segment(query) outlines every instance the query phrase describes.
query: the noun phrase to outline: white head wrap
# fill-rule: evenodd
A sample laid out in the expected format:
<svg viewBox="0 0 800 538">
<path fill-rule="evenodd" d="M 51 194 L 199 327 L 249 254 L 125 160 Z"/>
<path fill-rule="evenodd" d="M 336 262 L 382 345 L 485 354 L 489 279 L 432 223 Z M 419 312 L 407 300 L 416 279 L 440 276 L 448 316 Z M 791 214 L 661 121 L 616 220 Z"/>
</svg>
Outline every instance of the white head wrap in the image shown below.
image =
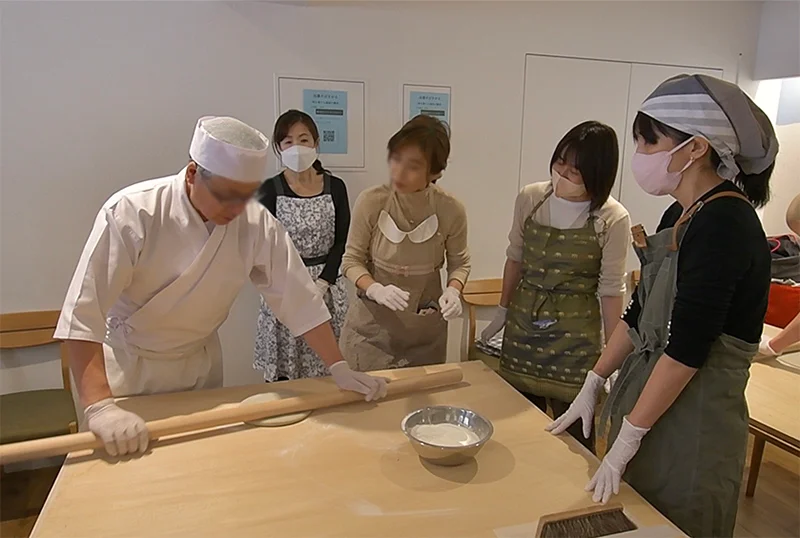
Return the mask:
<svg viewBox="0 0 800 538">
<path fill-rule="evenodd" d="M 261 132 L 234 118 L 208 116 L 198 120 L 190 147 L 189 153 L 192 160 L 200 166 L 215 175 L 236 181 L 248 183 L 261 183 L 267 176 L 267 151 L 269 144 L 268 140 Z"/>
</svg>

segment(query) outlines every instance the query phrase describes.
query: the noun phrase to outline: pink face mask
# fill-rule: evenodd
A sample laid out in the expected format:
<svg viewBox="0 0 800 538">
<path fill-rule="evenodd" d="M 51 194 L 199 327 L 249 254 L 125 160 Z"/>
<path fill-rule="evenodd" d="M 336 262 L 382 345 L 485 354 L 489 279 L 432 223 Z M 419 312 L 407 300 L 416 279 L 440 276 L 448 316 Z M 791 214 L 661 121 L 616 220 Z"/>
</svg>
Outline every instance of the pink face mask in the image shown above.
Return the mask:
<svg viewBox="0 0 800 538">
<path fill-rule="evenodd" d="M 559 198 L 580 197 L 586 194 L 586 189 L 584 184 L 576 184 L 562 176 L 554 169 L 551 172 L 551 180 L 555 195 Z"/>
<path fill-rule="evenodd" d="M 660 196 L 671 194 L 679 185 L 683 172 L 695 161 L 691 158 L 679 172 L 669 172 L 668 168 L 671 162 L 672 155 L 690 142 L 693 138 L 690 138 L 669 151 L 663 151 L 651 154 L 635 153 L 632 158 L 631 167 L 635 180 L 643 190 L 652 195 Z"/>
</svg>

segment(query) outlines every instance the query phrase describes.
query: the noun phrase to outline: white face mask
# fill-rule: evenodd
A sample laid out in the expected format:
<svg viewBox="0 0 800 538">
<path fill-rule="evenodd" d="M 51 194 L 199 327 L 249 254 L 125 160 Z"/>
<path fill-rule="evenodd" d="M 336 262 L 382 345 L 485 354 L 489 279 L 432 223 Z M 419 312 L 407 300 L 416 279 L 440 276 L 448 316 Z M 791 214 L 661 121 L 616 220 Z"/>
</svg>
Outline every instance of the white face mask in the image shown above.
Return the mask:
<svg viewBox="0 0 800 538">
<path fill-rule="evenodd" d="M 301 145 L 294 145 L 281 152 L 281 161 L 286 167 L 298 173 L 303 172 L 309 169 L 317 159 L 318 155 L 316 149 Z"/>
</svg>

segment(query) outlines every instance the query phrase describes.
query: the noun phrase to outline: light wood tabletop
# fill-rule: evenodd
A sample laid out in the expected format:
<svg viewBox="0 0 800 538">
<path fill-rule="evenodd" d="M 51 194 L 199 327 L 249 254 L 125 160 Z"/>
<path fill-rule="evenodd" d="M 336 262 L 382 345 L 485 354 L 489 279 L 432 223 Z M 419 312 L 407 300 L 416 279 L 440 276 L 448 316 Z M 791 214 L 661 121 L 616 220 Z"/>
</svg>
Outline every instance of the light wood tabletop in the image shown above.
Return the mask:
<svg viewBox="0 0 800 538">
<path fill-rule="evenodd" d="M 457 386 L 372 404 L 360 403 L 315 412 L 302 423 L 278 428 L 262 428 L 240 425 L 160 441 L 142 458 L 109 462 L 94 454 L 71 454 L 62 470 L 32 534 L 34 538 L 195 537 L 308 537 L 313 536 L 380 537 L 516 536 L 515 532 L 535 525 L 542 515 L 594 505 L 584 487 L 599 462 L 567 434 L 557 437 L 543 431 L 549 420 L 481 362 L 426 367 L 427 372 L 445 368 L 463 368 L 464 382 Z M 495 435 L 472 462 L 456 467 L 438 467 L 421 462 L 399 428 L 407 413 L 433 403 L 468 407 L 492 420 Z M 253 393 L 275 390 L 270 384 L 131 398 L 121 404 L 148 420 L 236 403 Z M 639 527 L 657 528 L 659 536 L 684 536 L 628 486 L 624 484 L 616 498 Z M 311 379 L 280 384 L 300 394 L 336 390 L 329 379 Z M 393 370 L 386 375 L 395 378 L 421 374 L 421 369 Z"/>
<path fill-rule="evenodd" d="M 800 448 L 800 371 L 782 363 L 779 359 L 755 360 L 750 370 L 750 378 L 746 391 L 751 423 L 772 434 L 788 443 Z M 764 331 L 770 335 L 777 333 L 776 329 L 768 326 Z M 782 357 L 783 361 L 790 356 L 800 356 L 800 351 Z"/>
<path fill-rule="evenodd" d="M 795 455 L 800 455 L 800 372 L 786 363 L 800 364 L 800 350 L 775 358 L 765 359 L 757 357 L 751 366 L 746 395 L 750 417 L 750 431 L 754 436 L 751 464 L 746 489 L 746 496 L 754 495 L 765 444 L 768 442 Z M 775 336 L 780 329 L 766 325 L 764 331 L 767 336 Z"/>
</svg>

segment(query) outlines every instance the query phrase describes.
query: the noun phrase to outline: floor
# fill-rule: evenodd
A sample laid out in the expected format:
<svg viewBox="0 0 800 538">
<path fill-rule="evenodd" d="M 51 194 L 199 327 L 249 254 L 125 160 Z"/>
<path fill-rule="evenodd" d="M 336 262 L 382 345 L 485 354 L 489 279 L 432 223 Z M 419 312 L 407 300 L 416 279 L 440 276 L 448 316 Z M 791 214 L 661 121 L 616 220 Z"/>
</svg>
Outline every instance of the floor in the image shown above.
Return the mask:
<svg viewBox="0 0 800 538">
<path fill-rule="evenodd" d="M 761 537 L 800 537 L 800 459 L 767 443 L 754 497 L 750 498 L 744 496 L 744 482 L 741 489 L 738 515 L 734 536 L 738 538 Z M 749 457 L 744 474 L 745 478 L 749 469 Z M 752 435 L 748 452 L 748 457 L 752 446 Z"/>
<path fill-rule="evenodd" d="M 776 538 L 800 537 L 800 459 L 772 446 L 767 445 L 754 498 L 745 498 L 743 483 L 737 524 L 734 536 L 738 538 L 763 537 Z M 0 538 L 26 538 L 30 535 L 38 515 L 58 472 L 57 468 L 51 467 L 32 471 L 23 471 L 5 474 L 0 477 Z M 601 440 L 597 449 L 602 453 L 605 447 Z M 745 478 L 749 469 L 745 468 Z"/>
<path fill-rule="evenodd" d="M 30 534 L 59 470 L 57 467 L 46 467 L 40 469 L 6 473 L 0 475 L 0 538 L 27 538 Z"/>
</svg>

